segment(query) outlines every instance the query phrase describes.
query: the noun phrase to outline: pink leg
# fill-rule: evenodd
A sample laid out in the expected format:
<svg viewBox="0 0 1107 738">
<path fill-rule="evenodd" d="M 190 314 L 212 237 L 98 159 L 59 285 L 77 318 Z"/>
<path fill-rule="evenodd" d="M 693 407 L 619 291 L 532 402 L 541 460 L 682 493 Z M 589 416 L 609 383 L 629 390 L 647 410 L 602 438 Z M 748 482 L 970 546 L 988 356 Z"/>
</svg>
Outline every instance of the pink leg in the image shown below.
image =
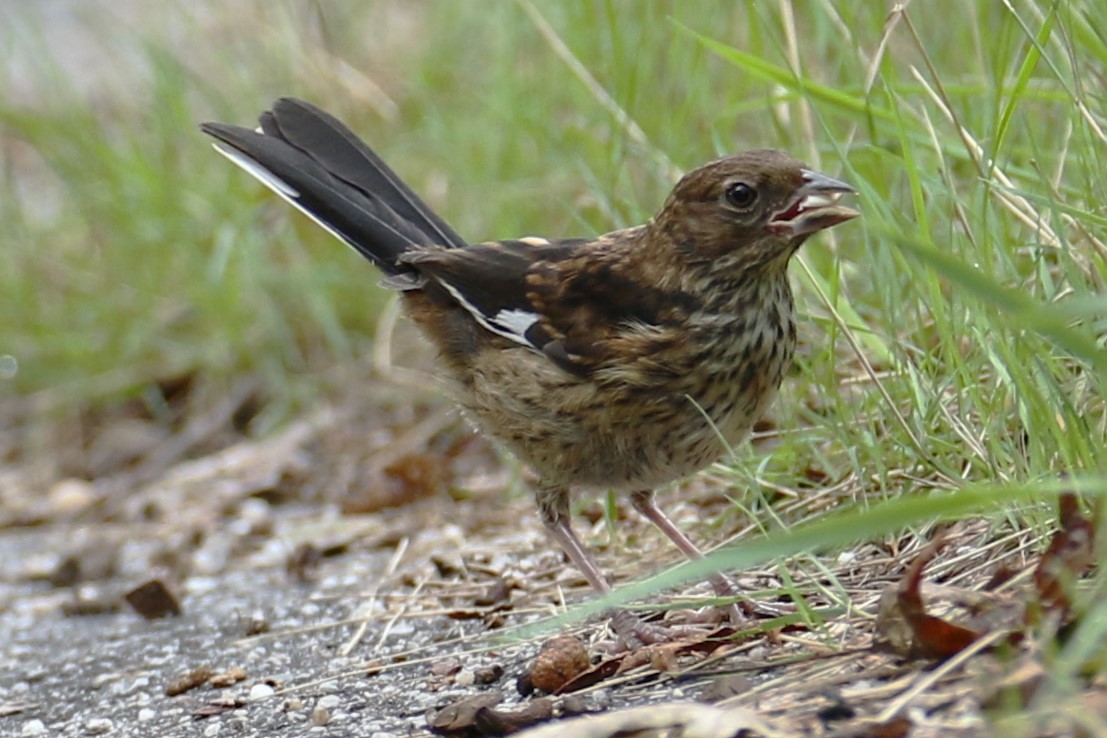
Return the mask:
<svg viewBox="0 0 1107 738">
<path fill-rule="evenodd" d="M 594 589 L 603 594 L 610 593 L 612 587 L 600 570 L 594 559 L 573 531 L 568 511 L 568 491 L 561 488 L 539 487 L 536 494 L 542 520 L 551 535 Z M 611 612 L 611 627 L 625 644 L 643 644 L 667 642 L 675 635 L 667 629 L 641 621 L 633 611 L 617 608 Z"/>
<path fill-rule="evenodd" d="M 610 585 L 600 571 L 594 559 L 577 537 L 571 526 L 570 520 L 566 517 L 547 518 L 543 515 L 543 521 L 552 536 L 593 588 L 602 594 L 607 594 L 612 590 Z"/>
<path fill-rule="evenodd" d="M 704 557 L 701 551 L 672 521 L 657 505 L 652 490 L 645 490 L 632 493 L 632 504 L 637 511 L 650 521 L 667 537 L 691 560 L 698 560 Z M 710 579 L 716 594 L 722 597 L 736 597 L 739 593 L 731 582 L 720 574 L 713 574 Z M 732 618 L 737 615 L 736 607 L 731 614 Z"/>
<path fill-rule="evenodd" d="M 563 487 L 539 485 L 535 489 L 535 496 L 540 515 L 543 523 L 554 539 L 594 589 L 603 594 L 609 593 L 612 589 L 593 558 L 573 531 L 569 514 L 569 490 Z"/>
</svg>

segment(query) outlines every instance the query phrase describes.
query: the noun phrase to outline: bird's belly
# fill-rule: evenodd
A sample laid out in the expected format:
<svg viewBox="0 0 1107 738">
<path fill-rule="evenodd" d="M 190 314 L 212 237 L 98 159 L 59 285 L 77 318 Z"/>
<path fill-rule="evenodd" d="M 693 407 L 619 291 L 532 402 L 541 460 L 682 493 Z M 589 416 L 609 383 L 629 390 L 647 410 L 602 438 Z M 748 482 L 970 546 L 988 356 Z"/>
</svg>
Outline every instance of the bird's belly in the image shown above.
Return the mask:
<svg viewBox="0 0 1107 738">
<path fill-rule="evenodd" d="M 540 356 L 530 362 L 526 352 L 519 352 L 515 362 L 498 361 L 485 365 L 468 392 L 460 394 L 468 414 L 486 433 L 498 439 L 538 473 L 545 483 L 595 488 L 650 489 L 690 475 L 711 464 L 744 439 L 773 398 L 782 371 L 744 373 L 728 366 L 726 371 L 673 378 L 671 382 L 642 387 L 599 384 L 587 378 L 568 376 Z"/>
</svg>

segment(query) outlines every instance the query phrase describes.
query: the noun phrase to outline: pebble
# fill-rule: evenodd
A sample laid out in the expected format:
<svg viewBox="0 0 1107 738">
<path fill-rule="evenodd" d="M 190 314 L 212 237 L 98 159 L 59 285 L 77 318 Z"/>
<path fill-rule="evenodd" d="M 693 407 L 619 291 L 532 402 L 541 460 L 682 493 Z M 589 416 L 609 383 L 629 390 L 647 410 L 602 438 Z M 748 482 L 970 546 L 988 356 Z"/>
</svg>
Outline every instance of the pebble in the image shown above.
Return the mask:
<svg viewBox="0 0 1107 738">
<path fill-rule="evenodd" d="M 139 710 L 137 718 L 139 722 L 143 722 L 151 720 L 156 717 L 156 712 L 152 709 L 148 708 L 144 708 Z"/>
<path fill-rule="evenodd" d="M 67 478 L 56 483 L 47 493 L 48 502 L 55 515 L 70 515 L 85 509 L 95 501 L 96 496 L 91 484 L 82 480 L 71 478 Z"/>
<path fill-rule="evenodd" d="M 84 726 L 85 733 L 91 735 L 101 735 L 111 732 L 114 728 L 114 723 L 111 719 L 105 718 L 92 718 L 87 720 Z"/>
<path fill-rule="evenodd" d="M 319 704 L 311 712 L 311 721 L 314 726 L 323 726 L 328 724 L 331 720 L 331 711 Z"/>
<path fill-rule="evenodd" d="M 328 710 L 332 710 L 340 704 L 342 698 L 338 695 L 330 694 L 319 698 L 316 705 Z"/>
<path fill-rule="evenodd" d="M 47 731 L 46 727 L 42 721 L 37 719 L 33 719 L 23 723 L 20 734 L 22 736 L 36 736 L 45 735 Z"/>
<path fill-rule="evenodd" d="M 260 700 L 273 696 L 275 689 L 271 686 L 264 683 L 259 683 L 252 686 L 249 692 L 249 698 L 251 701 L 256 700 Z"/>
</svg>

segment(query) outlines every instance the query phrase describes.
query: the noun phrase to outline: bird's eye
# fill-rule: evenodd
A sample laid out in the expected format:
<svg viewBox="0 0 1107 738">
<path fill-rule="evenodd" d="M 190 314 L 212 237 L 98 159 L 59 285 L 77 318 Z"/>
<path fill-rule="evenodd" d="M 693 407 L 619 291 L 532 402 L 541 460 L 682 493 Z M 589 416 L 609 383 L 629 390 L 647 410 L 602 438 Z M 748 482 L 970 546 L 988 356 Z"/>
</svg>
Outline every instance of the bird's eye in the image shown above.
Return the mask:
<svg viewBox="0 0 1107 738">
<path fill-rule="evenodd" d="M 757 192 L 753 187 L 746 183 L 742 182 L 736 182 L 728 184 L 725 191 L 725 197 L 728 203 L 736 208 L 743 209 L 749 208 L 757 199 Z"/>
</svg>

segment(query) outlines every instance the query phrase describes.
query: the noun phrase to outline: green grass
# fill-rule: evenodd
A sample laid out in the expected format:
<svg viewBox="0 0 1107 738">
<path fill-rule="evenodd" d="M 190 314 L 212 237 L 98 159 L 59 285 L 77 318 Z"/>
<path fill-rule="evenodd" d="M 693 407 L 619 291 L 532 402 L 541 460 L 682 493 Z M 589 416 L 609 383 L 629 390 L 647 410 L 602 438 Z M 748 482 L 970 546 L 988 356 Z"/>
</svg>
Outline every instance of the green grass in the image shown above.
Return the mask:
<svg viewBox="0 0 1107 738">
<path fill-rule="evenodd" d="M 461 233 L 472 239 L 525 235 L 588 235 L 643 220 L 671 187 L 670 167 L 689 168 L 724 152 L 763 146 L 783 147 L 856 185 L 863 218 L 813 240 L 793 269 L 806 343 L 773 417 L 786 433 L 768 458 L 743 450 L 729 475 L 736 490 L 757 492 L 766 483 L 800 489 L 797 469 L 816 468 L 830 481 L 852 480 L 847 497 L 859 501 L 820 542 L 841 546 L 863 531 L 869 501 L 891 500 L 880 530 L 917 525 L 959 494 L 996 493 L 995 524 L 1048 526 L 1057 476 L 1068 473 L 1091 491 L 1107 482 L 1105 390 L 1107 318 L 1107 183 L 1107 34 L 1097 2 L 1021 2 L 914 4 L 906 15 L 887 16 L 881 3 L 795 4 L 792 19 L 776 3 L 676 2 L 453 3 L 243 4 L 215 15 L 165 8 L 173 23 L 123 23 L 89 39 L 144 70 L 120 72 L 131 83 L 89 97 L 29 13 L 0 32 L 5 62 L 21 62 L 28 93 L 0 100 L 0 354 L 15 356 L 20 369 L 2 391 L 49 397 L 54 408 L 94 406 L 141 394 L 166 376 L 195 372 L 214 380 L 257 371 L 290 408 L 314 391 L 321 371 L 368 352 L 381 297 L 373 270 L 211 152 L 195 125 L 206 118 L 248 124 L 276 95 L 299 95 L 335 112 L 376 147 Z M 759 553 L 779 557 L 813 541 L 802 527 Z M 797 523 L 770 517 L 756 495 L 744 498 L 769 530 Z M 583 83 L 550 40 L 556 38 L 605 96 Z M 1061 654 L 1056 683 L 1067 684 L 1082 664 Z M 0 89 L 17 89 L 10 63 Z M 180 31 L 173 39 L 154 30 L 169 24 Z"/>
</svg>

